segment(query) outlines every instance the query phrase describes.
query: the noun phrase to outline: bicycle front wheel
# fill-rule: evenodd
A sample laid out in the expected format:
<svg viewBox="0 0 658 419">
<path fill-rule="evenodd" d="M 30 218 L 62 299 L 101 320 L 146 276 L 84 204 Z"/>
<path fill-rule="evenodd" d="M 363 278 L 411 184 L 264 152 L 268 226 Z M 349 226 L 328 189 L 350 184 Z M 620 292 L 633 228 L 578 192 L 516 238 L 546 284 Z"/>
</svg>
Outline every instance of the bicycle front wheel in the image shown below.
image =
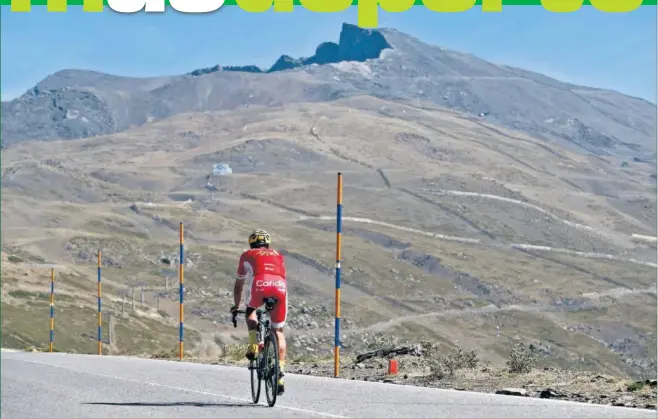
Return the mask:
<svg viewBox="0 0 658 419">
<path fill-rule="evenodd" d="M 259 400 L 261 388 L 261 374 L 259 370 L 259 357 L 249 362 L 249 366 L 251 378 L 251 391 L 253 403 L 258 404 Z"/>
<path fill-rule="evenodd" d="M 279 366 L 279 354 L 277 341 L 273 333 L 270 333 L 266 342 L 265 341 L 264 356 L 264 366 L 263 377 L 265 381 L 266 396 L 268 404 L 271 408 L 275 405 L 278 392 Z"/>
</svg>

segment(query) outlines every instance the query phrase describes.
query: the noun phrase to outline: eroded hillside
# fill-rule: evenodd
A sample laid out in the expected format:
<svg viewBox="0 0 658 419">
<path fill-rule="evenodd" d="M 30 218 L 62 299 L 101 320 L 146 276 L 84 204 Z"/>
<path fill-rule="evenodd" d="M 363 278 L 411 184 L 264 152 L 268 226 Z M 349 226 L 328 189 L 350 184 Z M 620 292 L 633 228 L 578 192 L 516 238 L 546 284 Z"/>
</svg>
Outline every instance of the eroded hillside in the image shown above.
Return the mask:
<svg viewBox="0 0 658 419">
<path fill-rule="evenodd" d="M 86 139 L 16 144 L 2 153 L 3 338 L 20 344 L 43 345 L 47 340 L 47 314 L 33 305 L 47 292 L 49 271 L 42 263 L 59 263 L 75 283 L 58 282 L 58 308 L 87 323 L 60 344 L 84 350 L 94 338 L 95 251 L 103 249 L 105 291 L 116 320 L 114 353 L 151 352 L 176 345 L 177 293 L 175 288 L 179 221 L 186 226 L 186 325 L 196 332 L 187 335 L 190 351 L 205 352 L 210 344 L 245 340 L 244 331 L 232 329 L 227 316 L 236 261 L 249 231 L 256 226 L 271 230 L 276 246 L 286 251 L 290 276 L 292 349 L 297 355 L 329 353 L 333 339 L 333 278 L 336 171 L 344 173 L 344 224 L 343 341 L 346 352 L 358 350 L 364 334 L 391 333 L 402 339 L 424 338 L 479 348 L 485 359 L 500 362 L 518 338 L 542 348 L 545 365 L 576 365 L 598 371 L 639 375 L 655 370 L 656 335 L 656 246 L 633 239 L 632 234 L 656 236 L 656 191 L 651 164 L 582 154 L 427 103 L 405 104 L 361 96 L 327 103 L 304 103 L 275 107 L 252 107 L 229 111 L 182 114 L 115 134 Z M 207 180 L 213 163 L 229 162 L 234 174 Z M 131 307 L 132 286 L 137 290 L 135 312 Z"/>
</svg>

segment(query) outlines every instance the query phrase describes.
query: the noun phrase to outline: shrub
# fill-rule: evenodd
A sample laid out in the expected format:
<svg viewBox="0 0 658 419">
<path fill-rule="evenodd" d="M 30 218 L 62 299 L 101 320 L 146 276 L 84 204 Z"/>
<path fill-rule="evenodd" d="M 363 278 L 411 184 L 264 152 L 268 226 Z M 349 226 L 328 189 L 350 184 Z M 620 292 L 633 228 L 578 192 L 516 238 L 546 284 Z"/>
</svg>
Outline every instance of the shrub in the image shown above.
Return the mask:
<svg viewBox="0 0 658 419">
<path fill-rule="evenodd" d="M 472 369 L 477 367 L 479 363 L 479 357 L 476 350 L 465 350 L 459 346 L 446 356 L 440 358 L 440 361 L 444 368 L 444 370 L 448 372 L 450 376 L 454 376 L 455 371 L 462 369 Z"/>
<path fill-rule="evenodd" d="M 364 343 L 367 350 L 372 351 L 387 348 L 397 347 L 400 343 L 398 339 L 394 336 L 386 335 L 382 333 L 377 334 L 370 337 L 364 338 Z"/>
<path fill-rule="evenodd" d="M 439 345 L 428 341 L 424 341 L 420 343 L 423 348 L 423 355 L 429 362 L 430 372 L 432 378 L 441 379 L 447 376 L 453 376 L 457 370 L 464 369 L 471 369 L 476 368 L 479 364 L 479 356 L 476 350 L 466 350 L 459 346 L 447 355 L 440 355 Z"/>
<path fill-rule="evenodd" d="M 645 385 L 645 382 L 641 381 L 635 381 L 637 382 L 630 383 L 627 385 L 627 389 L 630 393 L 631 392 L 639 391 L 643 389 Z"/>
<path fill-rule="evenodd" d="M 510 372 L 515 373 L 528 373 L 532 371 L 538 359 L 538 351 L 531 345 L 527 346 L 522 343 L 518 343 L 510 352 L 510 356 L 507 362 Z"/>
<path fill-rule="evenodd" d="M 235 361 L 239 361 L 245 359 L 245 355 L 247 350 L 247 346 L 243 344 L 225 344 L 221 346 L 223 358 Z"/>
</svg>

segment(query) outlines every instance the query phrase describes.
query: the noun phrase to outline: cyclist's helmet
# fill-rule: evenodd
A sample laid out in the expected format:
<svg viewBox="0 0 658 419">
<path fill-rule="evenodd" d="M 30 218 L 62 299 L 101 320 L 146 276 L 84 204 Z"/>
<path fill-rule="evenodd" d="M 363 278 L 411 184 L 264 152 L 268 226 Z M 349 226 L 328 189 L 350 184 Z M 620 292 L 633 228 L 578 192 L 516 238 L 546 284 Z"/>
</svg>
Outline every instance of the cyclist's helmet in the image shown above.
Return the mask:
<svg viewBox="0 0 658 419">
<path fill-rule="evenodd" d="M 271 238 L 270 234 L 266 231 L 261 229 L 255 229 L 250 235 L 248 239 L 249 244 L 251 249 L 264 247 L 268 249 L 271 242 Z"/>
</svg>

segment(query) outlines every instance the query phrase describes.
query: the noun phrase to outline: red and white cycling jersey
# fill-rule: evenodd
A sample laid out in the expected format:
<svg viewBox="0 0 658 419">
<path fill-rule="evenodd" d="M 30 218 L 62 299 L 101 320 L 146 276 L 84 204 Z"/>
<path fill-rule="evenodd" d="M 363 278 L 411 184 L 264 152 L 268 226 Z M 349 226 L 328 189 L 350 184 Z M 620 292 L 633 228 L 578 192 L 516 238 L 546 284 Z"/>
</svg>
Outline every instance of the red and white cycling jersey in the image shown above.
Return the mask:
<svg viewBox="0 0 658 419">
<path fill-rule="evenodd" d="M 283 255 L 273 249 L 260 248 L 247 250 L 241 255 L 236 276 L 238 280 L 242 279 L 246 280 L 246 302 L 248 307 L 255 308 L 262 306 L 265 298 L 272 297 L 277 298 L 278 302 L 271 314 L 272 326 L 279 329 L 285 325 L 287 314 L 287 292 L 286 269 Z"/>
<path fill-rule="evenodd" d="M 285 283 L 286 273 L 284 256 L 274 249 L 259 248 L 257 249 L 250 249 L 243 252 L 240 258 L 237 273 L 237 279 L 245 279 L 248 284 L 256 278 L 266 275 L 272 275 L 281 277 Z"/>
</svg>

